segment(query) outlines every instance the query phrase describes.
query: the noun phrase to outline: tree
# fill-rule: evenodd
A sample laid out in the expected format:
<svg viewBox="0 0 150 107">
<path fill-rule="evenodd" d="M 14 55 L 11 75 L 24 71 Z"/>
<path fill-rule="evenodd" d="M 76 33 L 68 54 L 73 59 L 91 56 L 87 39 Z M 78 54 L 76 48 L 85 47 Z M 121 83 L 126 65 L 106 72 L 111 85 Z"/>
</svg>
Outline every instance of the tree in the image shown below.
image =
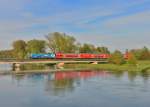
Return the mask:
<svg viewBox="0 0 150 107">
<path fill-rule="evenodd" d="M 136 58 L 137 59 L 139 60 L 141 56 L 142 50 L 143 49 L 133 49 L 129 52 L 132 52 Z"/>
<path fill-rule="evenodd" d="M 47 43 L 49 48 L 50 48 L 51 51 L 57 53 L 55 52 L 70 53 L 74 53 L 75 52 L 77 47 L 76 46 L 76 39 L 74 37 L 64 34 L 57 32 L 53 32 L 55 33 L 50 34 L 49 33 L 46 37 L 48 41 L 48 43 Z"/>
<path fill-rule="evenodd" d="M 116 50 L 112 55 L 111 53 L 111 56 L 109 60 L 110 62 L 115 64 L 120 65 L 124 63 L 124 59 L 123 55 L 120 51 Z"/>
<path fill-rule="evenodd" d="M 127 63 L 131 65 L 136 65 L 137 64 L 137 60 L 135 56 L 132 52 L 129 52 L 128 55 Z"/>
<path fill-rule="evenodd" d="M 46 44 L 44 40 L 38 40 L 34 39 L 27 42 L 27 51 L 29 54 L 32 53 L 44 53 L 45 52 Z"/>
<path fill-rule="evenodd" d="M 13 58 L 14 59 L 15 58 L 13 54 L 13 50 L 1 50 L 0 53 L 0 58 L 3 59 L 12 59 Z"/>
<path fill-rule="evenodd" d="M 80 50 L 80 53 L 95 53 L 96 51 L 96 50 L 95 46 L 91 44 L 86 44 L 86 43 L 82 45 L 79 50 Z"/>
<path fill-rule="evenodd" d="M 18 41 L 14 41 L 13 44 L 13 50 L 14 56 L 18 59 L 24 59 L 26 55 L 26 42 L 22 40 L 16 40 Z"/>
<path fill-rule="evenodd" d="M 107 47 L 98 47 L 96 48 L 97 52 L 102 53 L 104 53 L 109 54 L 110 52 Z"/>
<path fill-rule="evenodd" d="M 148 48 L 146 47 L 145 46 L 142 50 L 142 51 L 139 58 L 141 60 L 150 60 L 150 53 Z"/>
</svg>

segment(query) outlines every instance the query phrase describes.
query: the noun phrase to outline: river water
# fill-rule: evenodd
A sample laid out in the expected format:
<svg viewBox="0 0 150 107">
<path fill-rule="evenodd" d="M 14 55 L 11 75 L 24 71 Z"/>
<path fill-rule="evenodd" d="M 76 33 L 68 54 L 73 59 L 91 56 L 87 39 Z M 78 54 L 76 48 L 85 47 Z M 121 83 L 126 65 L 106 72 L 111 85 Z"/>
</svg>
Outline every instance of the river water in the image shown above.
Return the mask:
<svg viewBox="0 0 150 107">
<path fill-rule="evenodd" d="M 76 72 L 78 71 L 61 72 L 59 71 L 54 73 L 42 74 L 31 74 L 9 75 L 0 75 L 0 107 L 149 107 L 150 103 L 150 76 L 148 73 L 122 72 L 111 73 L 107 71 L 90 71 L 85 70 Z"/>
</svg>

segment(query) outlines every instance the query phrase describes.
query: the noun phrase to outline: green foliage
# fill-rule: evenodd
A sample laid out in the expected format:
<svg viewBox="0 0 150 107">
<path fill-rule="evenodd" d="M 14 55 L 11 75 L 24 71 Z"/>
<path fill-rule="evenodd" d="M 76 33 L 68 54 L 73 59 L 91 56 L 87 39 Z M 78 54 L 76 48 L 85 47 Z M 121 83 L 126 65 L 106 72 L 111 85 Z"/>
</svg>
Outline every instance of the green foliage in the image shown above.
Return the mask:
<svg viewBox="0 0 150 107">
<path fill-rule="evenodd" d="M 37 40 L 33 39 L 35 40 L 31 40 L 27 42 L 27 51 L 29 54 L 32 53 L 44 53 L 45 52 L 46 44 L 44 40 Z"/>
<path fill-rule="evenodd" d="M 109 48 L 103 47 L 95 47 L 94 45 L 85 43 L 86 44 L 81 45 L 79 49 L 79 52 L 82 53 L 109 53 L 111 52 L 107 49 Z"/>
<path fill-rule="evenodd" d="M 148 48 L 146 47 L 145 47 L 141 49 L 133 49 L 129 52 L 132 52 L 138 60 L 150 60 L 150 52 Z"/>
<path fill-rule="evenodd" d="M 13 44 L 13 48 L 14 56 L 18 59 L 24 59 L 26 55 L 26 42 L 22 40 L 16 40 L 18 41 L 14 41 Z"/>
<path fill-rule="evenodd" d="M 145 46 L 142 50 L 141 55 L 140 53 L 140 58 L 138 59 L 143 60 L 150 60 L 150 52 L 148 48 L 146 47 Z"/>
<path fill-rule="evenodd" d="M 139 60 L 141 55 L 142 51 L 141 49 L 133 49 L 129 52 L 132 52 L 137 59 Z"/>
<path fill-rule="evenodd" d="M 80 47 L 79 52 L 82 53 L 95 53 L 96 51 L 96 50 L 95 46 L 91 44 L 85 44 L 87 43 L 83 44 L 84 45 Z"/>
<path fill-rule="evenodd" d="M 89 64 L 85 63 L 81 64 L 65 64 L 64 68 L 70 69 L 74 68 L 75 69 L 86 69 L 101 70 L 99 71 L 103 70 L 107 70 L 116 72 L 119 71 L 118 73 L 121 71 L 132 71 L 129 73 L 139 72 L 144 71 L 142 70 L 149 69 L 150 67 L 150 61 L 139 61 L 138 64 L 138 66 L 129 66 L 128 64 L 124 64 L 120 65 L 108 63 L 102 64 Z"/>
<path fill-rule="evenodd" d="M 131 65 L 136 65 L 137 64 L 137 60 L 135 56 L 131 51 L 129 54 L 128 52 L 128 56 L 127 63 Z"/>
<path fill-rule="evenodd" d="M 97 47 L 96 51 L 97 49 L 97 52 L 101 53 L 105 53 L 109 54 L 110 52 L 107 47 Z"/>
<path fill-rule="evenodd" d="M 1 51 L 0 52 L 0 59 L 14 59 L 15 58 L 13 52 L 13 50 L 3 50 Z"/>
<path fill-rule="evenodd" d="M 57 52 L 68 53 L 72 53 L 76 52 L 77 47 L 76 46 L 76 39 L 74 37 L 64 34 L 58 32 L 54 32 L 56 33 L 48 34 L 46 37 L 48 41 L 48 47 L 49 47 L 51 51 L 56 53 Z"/>
<path fill-rule="evenodd" d="M 109 62 L 113 63 L 114 64 L 120 65 L 124 63 L 124 58 L 121 52 L 117 50 L 112 54 L 111 53 L 111 58 L 110 56 Z"/>
</svg>

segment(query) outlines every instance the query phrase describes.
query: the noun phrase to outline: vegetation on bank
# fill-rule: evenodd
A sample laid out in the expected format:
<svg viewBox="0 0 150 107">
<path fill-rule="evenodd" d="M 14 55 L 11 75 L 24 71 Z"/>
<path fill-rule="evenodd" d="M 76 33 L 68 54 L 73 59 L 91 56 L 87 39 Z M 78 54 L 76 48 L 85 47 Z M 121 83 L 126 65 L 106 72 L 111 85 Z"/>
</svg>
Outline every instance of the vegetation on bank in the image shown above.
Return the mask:
<svg viewBox="0 0 150 107">
<path fill-rule="evenodd" d="M 138 72 L 142 71 L 146 68 L 149 68 L 150 66 L 150 61 L 139 61 L 136 65 L 126 64 L 118 65 L 109 63 L 101 64 L 66 64 L 64 68 L 68 69 L 71 68 L 77 68 L 81 69 L 85 68 L 88 69 L 103 70 L 118 71 L 129 71 Z"/>
<path fill-rule="evenodd" d="M 55 64 L 51 65 L 52 64 L 48 65 L 50 64 L 25 64 L 21 65 L 21 68 L 19 68 L 23 71 L 27 71 L 26 72 L 31 70 L 38 73 L 40 69 L 40 72 L 43 72 L 44 69 L 44 71 L 47 70 L 46 72 L 50 72 L 54 70 L 66 71 L 67 70 L 86 70 L 84 69 L 91 70 L 98 70 L 102 71 L 100 70 L 115 71 L 122 71 L 137 72 L 143 72 L 148 71 L 149 73 L 150 69 L 150 61 L 139 61 L 136 65 L 132 65 L 127 63 L 125 64 L 119 65 L 108 63 L 93 64 L 87 63 L 69 64 L 65 64 L 63 68 L 64 69 L 61 69 L 57 68 Z"/>
</svg>

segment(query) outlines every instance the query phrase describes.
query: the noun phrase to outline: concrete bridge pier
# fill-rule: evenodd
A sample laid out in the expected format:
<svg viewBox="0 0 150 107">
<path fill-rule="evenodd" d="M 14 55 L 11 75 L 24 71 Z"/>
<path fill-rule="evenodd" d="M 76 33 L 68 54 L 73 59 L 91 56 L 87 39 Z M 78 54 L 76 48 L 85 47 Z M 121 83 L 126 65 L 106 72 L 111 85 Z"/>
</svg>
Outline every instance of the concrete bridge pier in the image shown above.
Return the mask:
<svg viewBox="0 0 150 107">
<path fill-rule="evenodd" d="M 65 63 L 63 62 L 58 63 L 56 64 L 56 68 L 63 69 L 65 67 L 63 67 Z"/>
<path fill-rule="evenodd" d="M 98 64 L 98 62 L 96 61 L 94 62 L 90 63 L 92 64 Z"/>
<path fill-rule="evenodd" d="M 21 65 L 20 63 L 13 63 L 12 65 L 13 71 L 17 72 L 21 70 L 21 67 L 20 69 Z"/>
</svg>

